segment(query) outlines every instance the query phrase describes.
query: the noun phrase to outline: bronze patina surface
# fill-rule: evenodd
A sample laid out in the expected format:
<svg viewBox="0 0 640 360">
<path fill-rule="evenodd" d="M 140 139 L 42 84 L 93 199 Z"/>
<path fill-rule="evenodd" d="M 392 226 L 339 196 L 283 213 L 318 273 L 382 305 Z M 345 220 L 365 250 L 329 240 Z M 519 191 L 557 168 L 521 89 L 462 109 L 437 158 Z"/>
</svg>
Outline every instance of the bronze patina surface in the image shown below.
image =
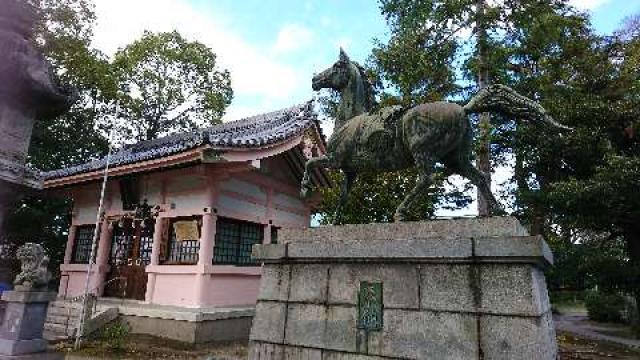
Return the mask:
<svg viewBox="0 0 640 360">
<path fill-rule="evenodd" d="M 420 194 L 429 190 L 436 163 L 442 163 L 452 174 L 458 174 L 470 180 L 488 202 L 493 214 L 502 213 L 500 206 L 491 192 L 489 181 L 470 163 L 473 131 L 468 115 L 485 112 L 497 112 L 513 118 L 522 118 L 549 125 L 556 129 L 569 129 L 553 120 L 541 106 L 504 85 L 493 85 L 482 89 L 464 106 L 448 102 L 436 102 L 420 104 L 407 109 L 395 106 L 379 108 L 376 104 L 372 85 L 367 79 L 363 68 L 349 59 L 345 52 L 341 50 L 339 60 L 329 68 L 314 77 L 312 83 L 314 91 L 326 88 L 338 91 L 341 96 L 333 133 L 328 141 L 328 151 L 326 155 L 308 160 L 300 192 L 307 197 L 311 187 L 309 175 L 315 166 L 342 170 L 345 179 L 341 189 L 341 197 L 335 222 L 340 223 L 340 214 L 346 202 L 349 191 L 358 173 L 366 171 L 386 172 L 416 167 L 420 176 L 415 188 L 410 191 L 396 210 L 395 221 L 406 220 L 407 211 L 417 200 Z"/>
</svg>

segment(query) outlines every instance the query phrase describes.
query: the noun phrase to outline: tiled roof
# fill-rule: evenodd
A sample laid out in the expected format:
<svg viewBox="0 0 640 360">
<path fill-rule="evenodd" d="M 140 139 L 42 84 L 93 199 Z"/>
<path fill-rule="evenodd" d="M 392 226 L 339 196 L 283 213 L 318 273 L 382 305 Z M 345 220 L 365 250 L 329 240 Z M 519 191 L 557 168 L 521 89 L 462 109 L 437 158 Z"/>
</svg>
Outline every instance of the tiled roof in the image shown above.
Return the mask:
<svg viewBox="0 0 640 360">
<path fill-rule="evenodd" d="M 110 167 L 119 166 L 163 157 L 175 154 L 205 145 L 210 145 L 215 148 L 258 148 L 266 145 L 277 144 L 300 134 L 305 130 L 318 124 L 317 115 L 313 110 L 312 102 L 307 102 L 296 106 L 250 117 L 188 132 L 174 134 L 161 138 L 125 146 L 111 155 Z M 44 179 L 54 179 L 92 171 L 105 168 L 106 158 L 97 160 L 66 168 L 42 173 Z"/>
</svg>

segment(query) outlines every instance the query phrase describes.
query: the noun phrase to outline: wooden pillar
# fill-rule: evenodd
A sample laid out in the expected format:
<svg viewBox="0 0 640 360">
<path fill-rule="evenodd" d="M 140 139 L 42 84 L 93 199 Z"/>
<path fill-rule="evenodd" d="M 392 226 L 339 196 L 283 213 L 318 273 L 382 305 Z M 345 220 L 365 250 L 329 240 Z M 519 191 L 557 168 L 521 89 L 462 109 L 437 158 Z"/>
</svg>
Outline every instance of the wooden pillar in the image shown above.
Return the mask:
<svg viewBox="0 0 640 360">
<path fill-rule="evenodd" d="M 159 216 L 155 218 L 154 231 L 151 256 L 150 259 L 150 265 L 159 265 L 160 250 L 162 241 L 162 235 L 164 230 L 163 226 L 164 218 Z"/>
<path fill-rule="evenodd" d="M 274 193 L 273 188 L 270 187 L 266 189 L 266 208 L 265 213 L 266 221 L 268 222 L 266 226 L 264 226 L 263 244 L 271 244 L 271 233 L 273 213 L 273 199 Z"/>
<path fill-rule="evenodd" d="M 206 296 L 209 274 L 206 273 L 206 269 L 211 266 L 213 262 L 213 258 L 216 232 L 217 216 L 210 211 L 202 216 L 202 229 L 201 233 L 198 263 L 198 272 L 196 275 L 195 289 L 196 297 L 196 306 L 206 306 Z"/>
<path fill-rule="evenodd" d="M 104 283 L 106 280 L 107 272 L 109 264 L 108 263 L 111 251 L 112 229 L 110 222 L 105 219 L 101 222 L 100 234 L 97 252 L 94 279 L 96 287 L 95 291 L 95 295 L 99 296 L 103 295 Z"/>
<path fill-rule="evenodd" d="M 200 242 L 198 265 L 202 266 L 211 265 L 213 260 L 214 247 L 215 243 L 216 230 L 217 220 L 217 216 L 210 211 L 207 213 L 202 215 L 202 228 Z"/>
<path fill-rule="evenodd" d="M 64 259 L 64 264 L 70 264 L 72 260 L 74 243 L 77 229 L 77 225 L 71 225 L 68 236 Z"/>
<path fill-rule="evenodd" d="M 202 225 L 200 237 L 200 244 L 198 258 L 198 269 L 195 281 L 195 305 L 201 307 L 206 306 L 206 295 L 208 290 L 209 280 L 211 275 L 206 270 L 211 267 L 213 263 L 215 242 L 217 223 L 217 217 L 215 207 L 218 197 L 218 190 L 217 185 L 211 173 L 207 173 L 207 205 L 202 216 Z"/>
<path fill-rule="evenodd" d="M 70 264 L 72 260 L 74 243 L 77 229 L 77 225 L 70 225 L 68 236 L 63 263 L 60 267 L 61 267 L 61 275 L 58 293 L 58 298 L 66 298 L 69 279 L 69 274 L 64 270 L 64 266 Z"/>
<path fill-rule="evenodd" d="M 154 231 L 151 255 L 150 260 L 150 266 L 155 266 L 159 265 L 160 249 L 161 249 L 162 237 L 164 229 L 163 227 L 164 219 L 163 217 L 157 216 L 155 220 Z M 145 295 L 145 300 L 148 304 L 153 302 L 154 289 L 155 291 L 156 275 L 155 271 L 147 274 L 148 278 L 147 281 L 147 287 Z"/>
</svg>

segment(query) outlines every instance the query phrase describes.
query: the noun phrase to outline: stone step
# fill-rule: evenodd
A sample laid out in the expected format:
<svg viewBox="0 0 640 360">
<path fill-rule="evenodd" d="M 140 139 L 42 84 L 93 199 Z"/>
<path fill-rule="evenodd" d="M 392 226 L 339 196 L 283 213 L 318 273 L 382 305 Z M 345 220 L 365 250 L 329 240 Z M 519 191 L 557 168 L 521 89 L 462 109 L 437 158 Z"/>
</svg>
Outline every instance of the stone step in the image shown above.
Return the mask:
<svg viewBox="0 0 640 360">
<path fill-rule="evenodd" d="M 55 332 L 50 331 L 46 329 L 43 333 L 43 338 L 48 341 L 52 341 L 52 342 L 65 340 L 70 338 L 70 336 L 66 336 L 66 335 Z"/>
<path fill-rule="evenodd" d="M 45 323 L 44 330 L 62 336 L 68 336 L 72 334 L 73 334 L 73 327 L 71 326 L 68 327 L 62 324 Z"/>
<path fill-rule="evenodd" d="M 81 311 L 77 311 L 64 308 L 54 307 L 49 307 L 48 311 L 48 315 L 63 316 L 67 316 L 78 317 Z"/>
<path fill-rule="evenodd" d="M 71 317 L 64 315 L 58 315 L 48 314 L 46 318 L 46 323 L 61 324 L 65 325 L 68 324 L 73 324 L 77 323 L 78 316 L 71 316 Z"/>
<path fill-rule="evenodd" d="M 63 300 L 57 300 L 55 301 L 50 303 L 48 307 L 65 308 L 80 309 L 82 305 L 80 302 L 74 302 Z"/>
</svg>

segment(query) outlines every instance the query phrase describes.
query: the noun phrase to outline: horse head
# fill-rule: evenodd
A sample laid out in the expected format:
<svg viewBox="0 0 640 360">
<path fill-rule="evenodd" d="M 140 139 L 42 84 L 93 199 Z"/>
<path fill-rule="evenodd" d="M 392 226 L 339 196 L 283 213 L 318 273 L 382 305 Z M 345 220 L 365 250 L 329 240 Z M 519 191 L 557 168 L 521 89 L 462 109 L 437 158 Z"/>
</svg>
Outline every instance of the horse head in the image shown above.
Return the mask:
<svg viewBox="0 0 640 360">
<path fill-rule="evenodd" d="M 313 77 L 312 82 L 312 87 L 314 91 L 327 88 L 340 91 L 347 87 L 353 72 L 355 68 L 353 66 L 348 56 L 341 47 L 340 52 L 339 60 L 337 61 L 330 67 Z"/>
<path fill-rule="evenodd" d="M 313 77 L 312 82 L 312 88 L 316 91 L 322 89 L 331 89 L 340 93 L 341 102 L 338 106 L 338 112 L 336 116 L 336 125 L 340 124 L 344 121 L 348 120 L 363 113 L 371 111 L 376 105 L 375 92 L 373 85 L 367 76 L 365 69 L 356 62 L 350 60 L 345 52 L 341 47 L 339 58 L 332 66 Z"/>
</svg>

